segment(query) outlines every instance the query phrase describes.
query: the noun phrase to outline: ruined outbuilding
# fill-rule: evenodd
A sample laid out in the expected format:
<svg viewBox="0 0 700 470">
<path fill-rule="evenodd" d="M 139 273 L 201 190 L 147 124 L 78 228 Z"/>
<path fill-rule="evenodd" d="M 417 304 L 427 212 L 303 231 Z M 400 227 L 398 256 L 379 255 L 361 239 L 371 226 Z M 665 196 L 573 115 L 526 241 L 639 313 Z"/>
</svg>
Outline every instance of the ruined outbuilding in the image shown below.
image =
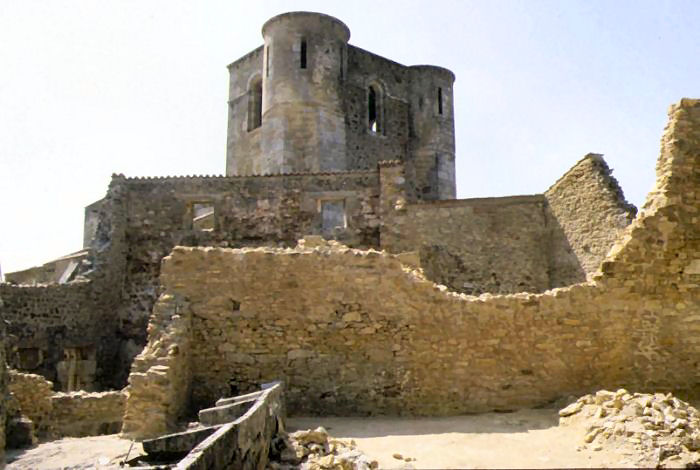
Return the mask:
<svg viewBox="0 0 700 470">
<path fill-rule="evenodd" d="M 349 414 L 449 414 L 537 405 L 565 394 L 581 394 L 603 386 L 691 392 L 697 385 L 695 332 L 700 326 L 698 176 L 700 152 L 700 102 L 686 99 L 672 107 L 657 170 L 657 184 L 637 218 L 600 154 L 587 154 L 543 194 L 455 200 L 453 74 L 442 67 L 402 65 L 348 44 L 350 30 L 338 19 L 315 13 L 296 12 L 276 16 L 263 25 L 263 45 L 230 65 L 226 175 L 143 178 L 114 175 L 105 198 L 86 207 L 84 259 L 77 266 L 38 269 L 43 277 L 61 270 L 56 282 L 30 284 L 32 272 L 7 276 L 20 283 L 0 285 L 3 319 L 8 323 L 5 348 L 8 365 L 52 380 L 57 391 L 122 389 L 128 382 L 123 431 L 140 439 L 168 432 L 193 409 L 209 406 L 219 397 L 257 389 L 260 383 L 283 379 L 291 412 Z"/>
</svg>

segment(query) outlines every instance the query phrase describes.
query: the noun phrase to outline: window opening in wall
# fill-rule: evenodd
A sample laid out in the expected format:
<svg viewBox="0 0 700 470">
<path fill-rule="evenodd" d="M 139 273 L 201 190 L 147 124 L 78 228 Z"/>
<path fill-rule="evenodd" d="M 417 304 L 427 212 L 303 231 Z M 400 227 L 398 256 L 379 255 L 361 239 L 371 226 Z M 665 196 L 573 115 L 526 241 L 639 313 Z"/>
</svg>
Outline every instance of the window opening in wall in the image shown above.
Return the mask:
<svg viewBox="0 0 700 470">
<path fill-rule="evenodd" d="M 212 202 L 200 202 L 192 204 L 192 227 L 194 230 L 205 231 L 210 231 L 214 229 L 214 220 L 215 214 L 214 207 Z"/>
<path fill-rule="evenodd" d="M 342 45 L 340 48 L 340 78 L 341 80 L 344 79 L 344 48 Z"/>
<path fill-rule="evenodd" d="M 262 80 L 258 78 L 250 84 L 248 103 L 248 131 L 250 131 L 260 127 L 262 122 Z"/>
<path fill-rule="evenodd" d="M 368 93 L 368 99 L 367 103 L 368 109 L 368 126 L 370 130 L 375 133 L 382 133 L 383 131 L 381 100 L 381 95 L 375 86 L 369 86 Z"/>
<path fill-rule="evenodd" d="M 300 55 L 300 68 L 302 69 L 306 69 L 307 67 L 307 41 L 304 39 L 301 40 Z"/>
<path fill-rule="evenodd" d="M 443 101 L 442 88 L 440 87 L 438 87 L 438 114 L 441 115 L 443 114 Z"/>
<path fill-rule="evenodd" d="M 94 381 L 94 376 L 96 368 L 95 353 L 95 347 L 91 345 L 80 347 L 68 347 L 64 349 L 64 356 L 63 360 L 57 364 L 57 375 L 63 391 L 73 391 L 91 387 Z"/>
<path fill-rule="evenodd" d="M 43 362 L 43 353 L 41 349 L 32 347 L 30 348 L 19 348 L 17 351 L 17 363 L 18 367 L 22 370 L 33 370 L 40 366 Z"/>
<path fill-rule="evenodd" d="M 321 223 L 321 228 L 324 235 L 331 235 L 339 230 L 344 230 L 346 227 L 346 223 L 345 204 L 344 200 L 325 200 L 320 201 Z"/>
<path fill-rule="evenodd" d="M 265 52 L 264 50 L 265 60 L 265 74 L 268 78 L 269 76 L 269 70 L 270 72 L 269 63 L 269 46 L 265 46 Z"/>
</svg>

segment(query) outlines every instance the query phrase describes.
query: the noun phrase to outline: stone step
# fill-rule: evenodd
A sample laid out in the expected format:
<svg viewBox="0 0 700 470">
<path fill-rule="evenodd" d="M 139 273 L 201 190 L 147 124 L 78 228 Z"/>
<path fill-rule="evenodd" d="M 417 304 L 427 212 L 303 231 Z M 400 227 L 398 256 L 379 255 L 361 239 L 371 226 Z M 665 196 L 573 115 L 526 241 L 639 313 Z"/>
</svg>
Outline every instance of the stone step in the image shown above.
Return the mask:
<svg viewBox="0 0 700 470">
<path fill-rule="evenodd" d="M 206 426 L 212 426 L 226 423 L 234 421 L 243 415 L 255 402 L 258 396 L 257 394 L 256 396 L 211 408 L 200 410 L 198 414 L 200 423 Z M 244 396 L 236 397 L 237 398 L 241 398 Z"/>
<path fill-rule="evenodd" d="M 221 398 L 215 402 L 217 407 L 226 405 L 244 402 L 257 399 L 265 390 L 261 390 L 247 394 L 233 397 Z"/>
<path fill-rule="evenodd" d="M 194 429 L 162 436 L 158 438 L 145 440 L 142 442 L 143 450 L 150 455 L 163 456 L 175 454 L 184 454 L 188 453 L 197 445 L 221 427 L 219 426 L 206 427 Z"/>
</svg>

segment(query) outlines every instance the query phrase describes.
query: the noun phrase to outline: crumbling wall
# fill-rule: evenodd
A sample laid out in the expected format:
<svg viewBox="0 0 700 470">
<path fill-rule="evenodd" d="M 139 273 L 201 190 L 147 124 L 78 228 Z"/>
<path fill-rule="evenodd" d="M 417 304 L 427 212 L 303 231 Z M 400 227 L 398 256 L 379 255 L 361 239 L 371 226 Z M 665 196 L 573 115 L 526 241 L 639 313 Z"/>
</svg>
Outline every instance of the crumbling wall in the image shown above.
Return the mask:
<svg viewBox="0 0 700 470">
<path fill-rule="evenodd" d="M 52 435 L 52 420 L 53 404 L 51 398 L 53 394 L 53 384 L 40 375 L 23 373 L 14 370 L 10 370 L 10 379 L 9 390 L 17 404 L 21 413 L 31 419 L 34 424 L 34 429 L 39 437 L 44 437 Z"/>
<path fill-rule="evenodd" d="M 55 383 L 58 388 L 66 389 L 71 385 L 87 389 L 113 386 L 114 364 L 118 345 L 116 314 L 120 302 L 126 263 L 126 248 L 125 241 L 126 215 L 123 196 L 123 178 L 115 177 L 104 200 L 90 206 L 100 213 L 88 260 L 80 266 L 79 279 L 65 284 L 51 284 L 31 286 L 0 284 L 0 296 L 3 300 L 0 310 L 3 319 L 8 323 L 7 359 L 11 366 L 27 372 L 36 372 Z M 76 382 L 65 375 L 73 375 L 81 379 Z"/>
<path fill-rule="evenodd" d="M 614 242 L 635 216 L 636 208 L 625 200 L 621 189 L 601 155 L 588 154 L 565 174 L 550 188 L 545 192 L 548 210 L 548 221 L 551 227 L 551 288 L 579 282 L 588 274 L 595 272 Z"/>
<path fill-rule="evenodd" d="M 345 212 L 346 228 L 333 231 L 333 236 L 352 246 L 378 246 L 379 219 L 376 208 L 378 197 L 378 171 L 350 173 L 244 177 L 118 178 L 123 186 L 123 199 L 128 207 L 128 223 L 125 227 L 125 236 L 128 249 L 124 254 L 126 277 L 119 314 L 119 335 L 123 342 L 113 386 L 118 387 L 124 383 L 132 360 L 145 344 L 148 316 L 159 294 L 158 280 L 161 259 L 176 245 L 208 246 L 289 245 L 305 234 L 322 233 L 321 203 L 325 200 L 340 201 Z M 194 204 L 210 204 L 214 212 L 213 230 L 199 230 L 193 224 Z"/>
<path fill-rule="evenodd" d="M 116 433 L 120 431 L 125 408 L 126 396 L 122 391 L 88 393 L 84 391 L 54 393 L 53 384 L 40 375 L 23 373 L 10 369 L 10 382 L 9 389 L 20 413 L 33 421 L 36 435 L 39 439 L 47 439 L 71 436 L 76 437 Z"/>
<path fill-rule="evenodd" d="M 122 432 L 126 435 L 142 439 L 164 434 L 175 429 L 177 421 L 182 417 L 189 402 L 189 391 L 191 378 L 189 345 L 190 341 L 191 317 L 187 303 L 178 296 L 162 295 L 154 308 L 148 327 L 150 342 L 136 358 L 132 365 L 127 392 L 129 396 L 124 417 Z"/>
<path fill-rule="evenodd" d="M 121 391 L 111 391 L 90 393 L 83 391 L 64 393 L 56 393 L 51 396 L 52 409 L 51 422 L 53 432 L 56 437 L 79 437 L 119 433 L 121 428 L 126 404 L 126 394 Z"/>
<path fill-rule="evenodd" d="M 468 296 L 449 292 L 401 265 L 397 258 L 383 252 L 354 250 L 333 244 L 312 248 L 301 245 L 297 250 L 176 248 L 164 261 L 161 278 L 166 293 L 187 297 L 192 315 L 189 344 L 194 403 L 209 404 L 235 387 L 241 392 L 255 389 L 258 383 L 281 378 L 287 383 L 288 405 L 291 413 L 356 414 L 450 414 L 532 406 L 567 395 L 599 389 L 672 390 L 685 397 L 697 394 L 696 363 L 700 347 L 694 335 L 700 328 L 700 241 L 697 237 L 698 215 L 697 173 L 700 144 L 700 100 L 684 100 L 672 108 L 657 170 L 657 183 L 642 211 L 602 264 L 602 270 L 590 282 L 537 294 Z M 148 347 L 159 345 L 159 335 L 153 335 Z"/>
<path fill-rule="evenodd" d="M 92 283 L 88 281 L 81 281 L 67 284 L 53 284 L 33 286 L 17 286 L 6 284 L 0 284 L 0 296 L 4 300 L 1 309 L 2 317 L 7 323 L 8 341 L 6 345 L 8 365 L 24 371 L 38 373 L 56 383 L 58 376 L 57 369 L 64 357 L 64 351 L 69 348 L 95 348 L 101 352 L 103 347 L 111 343 L 113 332 L 105 329 L 105 324 L 96 319 L 96 313 L 102 313 L 99 301 L 95 296 Z"/>
</svg>

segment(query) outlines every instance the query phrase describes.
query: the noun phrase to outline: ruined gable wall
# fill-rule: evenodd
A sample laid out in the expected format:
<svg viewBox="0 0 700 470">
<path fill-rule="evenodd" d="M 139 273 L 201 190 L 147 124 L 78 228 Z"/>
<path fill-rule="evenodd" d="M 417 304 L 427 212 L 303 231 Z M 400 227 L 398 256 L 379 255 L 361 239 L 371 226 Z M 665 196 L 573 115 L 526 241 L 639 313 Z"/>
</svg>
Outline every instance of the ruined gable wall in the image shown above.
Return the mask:
<svg viewBox="0 0 700 470">
<path fill-rule="evenodd" d="M 697 392 L 696 362 L 700 349 L 696 331 L 700 331 L 700 247 L 698 243 L 698 164 L 700 144 L 700 100 L 685 100 L 671 109 L 671 122 L 664 137 L 656 190 L 651 193 L 643 212 L 625 232 L 593 282 L 557 289 L 543 294 L 485 295 L 477 298 L 450 293 L 404 268 L 392 255 L 333 247 L 294 250 L 177 248 L 164 262 L 161 279 L 168 294 L 187 296 L 192 314 L 191 357 L 194 403 L 210 402 L 227 392 L 232 383 L 242 392 L 258 383 L 280 378 L 286 381 L 291 413 L 365 414 L 449 414 L 537 405 L 564 395 L 622 386 L 639 391 L 673 390 L 686 396 Z"/>
<path fill-rule="evenodd" d="M 637 209 L 626 201 L 617 181 L 611 176 L 612 172 L 599 154 L 589 154 L 576 164 L 549 189 L 545 193 L 548 205 L 548 221 L 551 227 L 552 240 L 551 249 L 551 287 L 563 286 L 582 281 L 586 275 L 595 272 L 614 242 L 634 217 Z"/>
<path fill-rule="evenodd" d="M 406 160 L 410 136 L 409 125 L 409 89 L 411 76 L 409 68 L 354 46 L 347 46 L 347 68 L 343 93 L 346 133 L 346 156 L 349 169 L 374 169 L 381 160 Z M 368 86 L 373 83 L 379 84 L 383 95 L 383 121 L 386 129 L 379 133 L 373 133 L 368 128 Z"/>
</svg>

